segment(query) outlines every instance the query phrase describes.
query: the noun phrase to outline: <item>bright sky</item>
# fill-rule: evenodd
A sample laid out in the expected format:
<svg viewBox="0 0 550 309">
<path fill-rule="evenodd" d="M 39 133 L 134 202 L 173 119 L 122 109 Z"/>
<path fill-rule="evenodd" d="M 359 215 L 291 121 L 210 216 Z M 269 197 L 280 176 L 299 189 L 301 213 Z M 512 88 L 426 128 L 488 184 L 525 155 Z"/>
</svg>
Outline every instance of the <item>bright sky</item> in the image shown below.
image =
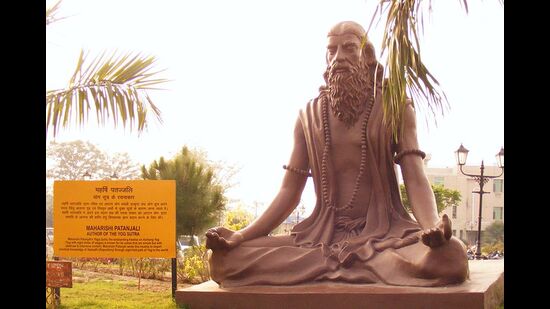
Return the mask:
<svg viewBox="0 0 550 309">
<path fill-rule="evenodd" d="M 165 85 L 166 90 L 148 92 L 162 112 L 163 125 L 151 121 L 147 131 L 138 137 L 137 132 L 109 127 L 99 128 L 92 124 L 84 129 L 62 130 L 56 141 L 87 140 L 110 152 L 127 152 L 139 163 L 148 165 L 160 156 L 171 157 L 184 145 L 205 150 L 210 159 L 238 166 L 240 170 L 233 180 L 238 183 L 227 195 L 251 205 L 255 201 L 267 206 L 277 192 L 291 151 L 293 126 L 299 111 L 308 100 L 316 96 L 325 66 L 326 33 L 333 24 L 343 20 L 355 20 L 367 28 L 378 0 L 280 0 L 276 1 L 232 0 L 180 1 L 172 0 L 139 1 L 133 0 L 63 0 L 60 15 L 70 17 L 47 27 L 46 58 L 47 70 L 46 89 L 65 88 L 74 69 L 81 47 L 95 56 L 103 51 L 138 52 L 156 56 L 158 69 L 166 69 L 162 76 L 173 81 Z M 426 124 L 424 110 L 418 110 L 419 143 L 424 151 L 431 154 L 430 167 L 451 167 L 455 165 L 454 152 L 462 142 L 470 151 L 467 164 L 479 165 L 483 158 L 486 165 L 495 165 L 494 157 L 504 142 L 504 9 L 497 0 L 472 1 L 467 15 L 458 1 L 432 1 L 433 14 L 424 18 L 425 31 L 421 38 L 421 51 L 424 62 L 440 82 L 452 107 L 442 116 L 437 116 L 437 127 L 431 119 Z M 369 36 L 379 54 L 383 28 L 382 23 L 369 31 Z M 314 201 L 310 180 L 303 198 L 306 208 L 311 211 Z"/>
</svg>

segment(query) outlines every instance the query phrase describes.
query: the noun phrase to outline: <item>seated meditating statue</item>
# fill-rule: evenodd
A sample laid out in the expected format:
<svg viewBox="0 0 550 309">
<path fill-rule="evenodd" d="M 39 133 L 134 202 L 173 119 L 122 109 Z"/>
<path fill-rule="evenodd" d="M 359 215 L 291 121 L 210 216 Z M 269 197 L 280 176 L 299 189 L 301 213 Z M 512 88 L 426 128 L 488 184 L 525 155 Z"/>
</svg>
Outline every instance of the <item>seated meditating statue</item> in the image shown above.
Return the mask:
<svg viewBox="0 0 550 309">
<path fill-rule="evenodd" d="M 223 287 L 254 285 L 291 285 L 316 282 L 372 283 L 409 286 L 439 286 L 463 282 L 468 276 L 468 263 L 465 244 L 452 235 L 450 219 L 445 215 L 439 217 L 433 192 L 423 168 L 424 153 L 418 147 L 415 111 L 411 101 L 406 102 L 398 134 L 393 134 L 383 119 L 382 88 L 383 72 L 364 30 L 358 23 L 347 21 L 334 25 L 329 33 L 326 55 L 327 67 L 324 77 L 326 85 L 320 87 L 319 95 L 300 110 L 294 131 L 294 144 L 280 190 L 264 213 L 243 230 L 233 231 L 220 226 L 206 231 L 207 247 L 211 249 L 210 265 L 212 278 Z M 269 236 L 270 232 L 285 220 L 298 204 L 308 177 L 312 177 L 316 196 L 316 203 L 312 214 L 294 227 L 290 235 Z M 406 212 L 400 198 L 395 166 L 399 164 L 415 220 Z"/>
</svg>

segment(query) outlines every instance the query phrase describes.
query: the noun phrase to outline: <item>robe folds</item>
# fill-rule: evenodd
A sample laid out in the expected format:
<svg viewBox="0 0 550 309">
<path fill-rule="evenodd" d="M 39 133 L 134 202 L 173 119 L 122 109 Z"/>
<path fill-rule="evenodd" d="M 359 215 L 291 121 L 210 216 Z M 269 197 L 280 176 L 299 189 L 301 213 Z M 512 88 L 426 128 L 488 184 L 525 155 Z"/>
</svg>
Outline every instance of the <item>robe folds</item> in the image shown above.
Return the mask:
<svg viewBox="0 0 550 309">
<path fill-rule="evenodd" d="M 239 246 L 230 250 L 215 250 L 210 259 L 211 274 L 213 279 L 223 287 L 254 285 L 290 285 L 328 281 L 350 283 L 383 283 L 391 285 L 434 286 L 443 284 L 438 278 L 423 278 L 418 270 L 415 257 L 422 256 L 430 249 L 419 241 L 420 226 L 405 210 L 401 201 L 393 157 L 395 151 L 392 141 L 391 133 L 383 123 L 381 96 L 377 94 L 367 127 L 367 165 L 364 175 L 367 185 L 361 186 L 360 190 L 369 190 L 368 200 L 357 203 L 355 207 L 365 207 L 366 216 L 354 219 L 341 216 L 331 208 L 324 204 L 321 192 L 321 163 L 324 141 L 320 98 L 311 101 L 300 111 L 299 118 L 303 129 L 317 201 L 312 214 L 294 227 L 290 235 L 280 236 L 266 236 L 244 242 Z M 334 196 L 336 188 L 329 185 L 329 195 Z M 328 169 L 329 180 L 333 171 L 329 164 Z"/>
</svg>

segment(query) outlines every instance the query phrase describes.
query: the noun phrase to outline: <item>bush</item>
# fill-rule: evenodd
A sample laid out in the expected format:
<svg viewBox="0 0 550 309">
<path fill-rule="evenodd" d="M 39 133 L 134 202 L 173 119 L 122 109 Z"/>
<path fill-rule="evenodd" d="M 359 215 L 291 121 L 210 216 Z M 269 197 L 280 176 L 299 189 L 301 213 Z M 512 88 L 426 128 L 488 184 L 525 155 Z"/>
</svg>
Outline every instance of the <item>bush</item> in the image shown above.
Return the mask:
<svg viewBox="0 0 550 309">
<path fill-rule="evenodd" d="M 148 279 L 156 279 L 163 280 L 165 272 L 169 272 L 171 268 L 171 264 L 170 259 L 156 258 L 132 258 L 131 263 L 132 275 L 139 278 Z"/>
<path fill-rule="evenodd" d="M 208 262 L 208 252 L 204 244 L 199 246 L 193 246 L 192 250 L 188 250 L 184 256 L 183 261 L 178 264 L 177 274 L 180 281 L 186 283 L 196 284 L 204 282 L 210 279 L 209 273 Z"/>
<path fill-rule="evenodd" d="M 496 251 L 498 251 L 502 253 L 504 253 L 504 243 L 500 241 L 498 241 L 492 244 L 483 245 L 481 249 L 482 253 L 486 255 Z"/>
</svg>

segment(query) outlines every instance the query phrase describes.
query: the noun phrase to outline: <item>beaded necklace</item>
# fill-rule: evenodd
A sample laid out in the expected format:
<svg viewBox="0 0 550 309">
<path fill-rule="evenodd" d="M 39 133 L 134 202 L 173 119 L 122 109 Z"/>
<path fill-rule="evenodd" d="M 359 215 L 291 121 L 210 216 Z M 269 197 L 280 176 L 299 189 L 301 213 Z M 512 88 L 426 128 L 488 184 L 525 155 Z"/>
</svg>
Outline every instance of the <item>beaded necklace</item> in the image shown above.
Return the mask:
<svg viewBox="0 0 550 309">
<path fill-rule="evenodd" d="M 342 207 L 338 207 L 329 199 L 328 188 L 329 185 L 327 172 L 328 168 L 328 158 L 331 146 L 331 138 L 329 125 L 328 108 L 328 100 L 326 97 L 321 101 L 324 139 L 325 142 L 322 156 L 321 169 L 321 177 L 322 197 L 325 204 L 330 209 L 332 209 L 337 212 L 353 208 L 357 194 L 359 190 L 360 182 L 366 167 L 367 147 L 367 126 L 370 114 L 371 113 L 374 101 L 374 95 L 372 94 L 371 87 L 368 87 L 371 89 L 367 89 L 367 93 L 371 93 L 368 98 L 363 122 L 361 132 L 362 132 L 361 139 L 361 158 L 358 175 L 357 176 L 351 198 L 346 205 Z"/>
</svg>

